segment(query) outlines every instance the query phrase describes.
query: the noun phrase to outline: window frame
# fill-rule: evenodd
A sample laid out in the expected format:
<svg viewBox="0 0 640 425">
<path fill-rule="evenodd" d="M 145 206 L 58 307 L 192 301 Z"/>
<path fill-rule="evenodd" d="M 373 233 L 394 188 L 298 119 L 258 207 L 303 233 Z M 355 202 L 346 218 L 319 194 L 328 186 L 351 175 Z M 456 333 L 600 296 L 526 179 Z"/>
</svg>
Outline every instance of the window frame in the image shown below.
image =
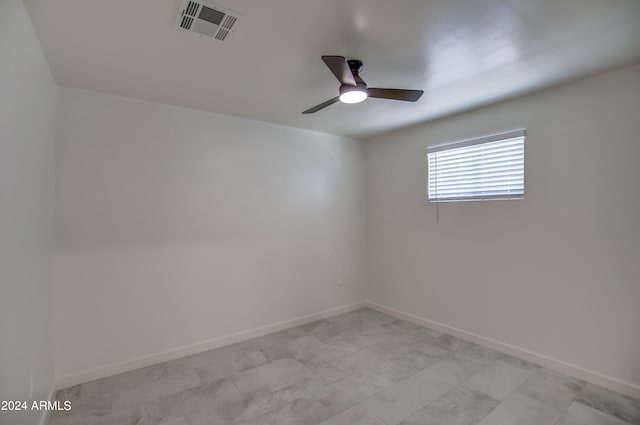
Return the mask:
<svg viewBox="0 0 640 425">
<path fill-rule="evenodd" d="M 461 202 L 480 201 L 503 200 L 520 200 L 524 199 L 526 190 L 525 179 L 525 159 L 526 129 L 520 129 L 507 132 L 465 140 L 436 145 L 427 148 L 426 156 L 427 174 L 427 198 L 429 202 L 439 203 L 442 202 Z M 436 197 L 430 198 L 430 189 L 431 183 L 430 179 L 431 171 L 429 155 L 434 153 L 472 146 L 513 139 L 522 138 L 522 194 L 486 195 L 440 198 Z"/>
</svg>

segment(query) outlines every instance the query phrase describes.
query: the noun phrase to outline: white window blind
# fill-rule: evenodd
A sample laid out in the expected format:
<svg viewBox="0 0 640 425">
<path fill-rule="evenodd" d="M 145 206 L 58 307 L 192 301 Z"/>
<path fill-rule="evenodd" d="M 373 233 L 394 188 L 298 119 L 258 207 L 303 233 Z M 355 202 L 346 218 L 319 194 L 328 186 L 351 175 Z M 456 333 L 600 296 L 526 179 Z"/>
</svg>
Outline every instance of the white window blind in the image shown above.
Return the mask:
<svg viewBox="0 0 640 425">
<path fill-rule="evenodd" d="M 430 148 L 427 153 L 428 163 L 428 195 L 429 201 L 452 201 L 502 199 L 520 199 L 524 197 L 524 151 L 525 131 L 518 131 Z"/>
</svg>

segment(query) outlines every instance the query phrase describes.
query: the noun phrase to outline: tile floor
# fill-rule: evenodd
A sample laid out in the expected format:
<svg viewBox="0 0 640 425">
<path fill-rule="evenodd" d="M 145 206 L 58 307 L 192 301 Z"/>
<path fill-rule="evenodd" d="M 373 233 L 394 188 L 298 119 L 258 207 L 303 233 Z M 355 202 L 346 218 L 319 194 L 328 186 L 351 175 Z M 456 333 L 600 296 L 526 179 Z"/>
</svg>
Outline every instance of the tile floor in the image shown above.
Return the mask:
<svg viewBox="0 0 640 425">
<path fill-rule="evenodd" d="M 49 419 L 51 425 L 428 425 L 640 425 L 640 402 L 535 365 L 368 309 L 357 311 L 210 351 L 95 381 L 59 391 L 57 400 L 72 400 L 71 412 L 57 412 Z"/>
</svg>

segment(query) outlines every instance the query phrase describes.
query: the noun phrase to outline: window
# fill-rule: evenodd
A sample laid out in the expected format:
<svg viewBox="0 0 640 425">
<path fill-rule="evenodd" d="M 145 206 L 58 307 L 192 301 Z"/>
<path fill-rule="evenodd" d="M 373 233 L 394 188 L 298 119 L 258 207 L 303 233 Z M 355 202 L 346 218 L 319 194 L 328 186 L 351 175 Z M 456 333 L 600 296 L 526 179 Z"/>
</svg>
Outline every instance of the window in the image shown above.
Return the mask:
<svg viewBox="0 0 640 425">
<path fill-rule="evenodd" d="M 503 134 L 429 148 L 427 153 L 428 171 L 428 197 L 431 202 L 500 199 L 522 199 L 524 195 L 524 151 L 525 131 L 521 130 Z"/>
</svg>

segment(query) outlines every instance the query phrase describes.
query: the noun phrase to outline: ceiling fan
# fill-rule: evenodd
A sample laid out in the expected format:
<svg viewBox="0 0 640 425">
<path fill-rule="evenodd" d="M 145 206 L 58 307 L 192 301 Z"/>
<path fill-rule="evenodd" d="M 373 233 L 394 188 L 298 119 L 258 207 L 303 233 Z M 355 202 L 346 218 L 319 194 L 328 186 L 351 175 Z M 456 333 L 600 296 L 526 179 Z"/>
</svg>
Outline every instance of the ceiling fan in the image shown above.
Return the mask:
<svg viewBox="0 0 640 425">
<path fill-rule="evenodd" d="M 362 102 L 369 97 L 374 98 L 397 100 L 415 102 L 422 96 L 423 90 L 388 89 L 384 88 L 368 88 L 366 84 L 359 75 L 363 68 L 363 63 L 359 60 L 347 60 L 341 56 L 322 56 L 322 59 L 341 84 L 338 96 L 302 112 L 304 114 L 309 114 L 314 113 L 339 101 L 350 104 Z"/>
</svg>

